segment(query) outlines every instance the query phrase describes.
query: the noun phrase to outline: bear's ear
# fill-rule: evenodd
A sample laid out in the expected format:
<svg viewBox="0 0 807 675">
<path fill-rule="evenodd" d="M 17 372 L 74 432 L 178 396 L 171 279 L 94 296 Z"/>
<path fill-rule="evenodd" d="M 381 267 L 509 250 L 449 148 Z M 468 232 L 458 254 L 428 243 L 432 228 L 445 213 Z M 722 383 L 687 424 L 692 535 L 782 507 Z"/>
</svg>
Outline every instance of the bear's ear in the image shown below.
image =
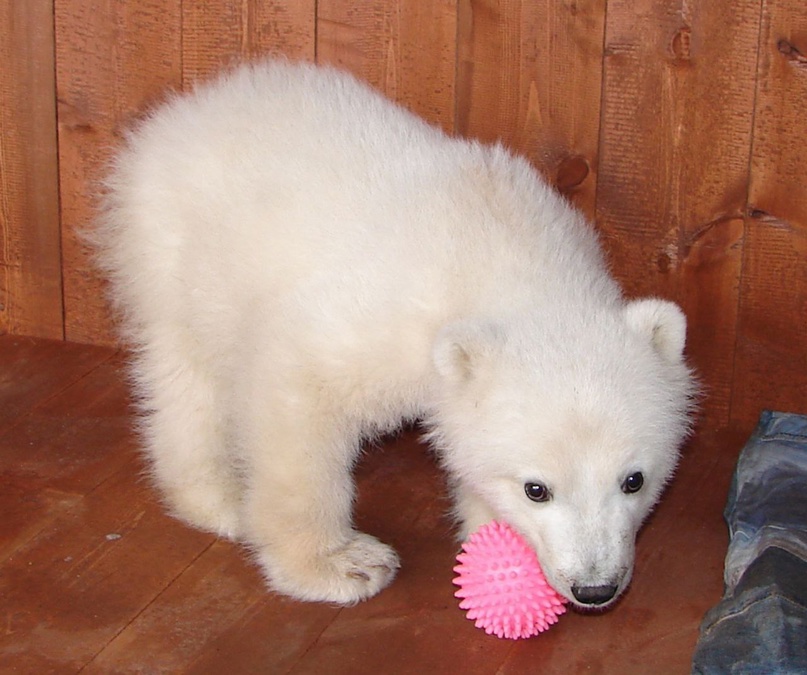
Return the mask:
<svg viewBox="0 0 807 675">
<path fill-rule="evenodd" d="M 625 309 L 625 315 L 628 325 L 635 331 L 646 336 L 656 350 L 667 362 L 678 363 L 682 361 L 686 338 L 686 317 L 680 308 L 674 303 L 654 298 L 648 298 L 629 302 Z"/>
<path fill-rule="evenodd" d="M 465 383 L 477 377 L 486 364 L 490 362 L 490 356 L 495 353 L 504 342 L 503 332 L 496 323 L 482 321 L 469 320 L 452 323 L 443 328 L 438 335 L 433 352 L 433 361 L 436 369 L 440 376 L 455 383 Z"/>
</svg>

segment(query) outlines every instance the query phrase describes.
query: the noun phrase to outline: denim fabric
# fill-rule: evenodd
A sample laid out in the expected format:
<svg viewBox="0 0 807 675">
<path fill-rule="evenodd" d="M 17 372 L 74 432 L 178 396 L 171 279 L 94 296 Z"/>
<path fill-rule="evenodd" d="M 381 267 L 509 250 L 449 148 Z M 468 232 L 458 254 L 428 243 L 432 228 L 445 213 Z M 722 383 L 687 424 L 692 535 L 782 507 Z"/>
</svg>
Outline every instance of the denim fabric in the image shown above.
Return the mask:
<svg viewBox="0 0 807 675">
<path fill-rule="evenodd" d="M 740 454 L 724 514 L 731 538 L 725 564 L 725 591 L 722 601 L 707 613 L 701 625 L 699 641 L 693 659 L 693 672 L 699 675 L 807 673 L 807 416 L 764 411 L 754 433 Z"/>
</svg>

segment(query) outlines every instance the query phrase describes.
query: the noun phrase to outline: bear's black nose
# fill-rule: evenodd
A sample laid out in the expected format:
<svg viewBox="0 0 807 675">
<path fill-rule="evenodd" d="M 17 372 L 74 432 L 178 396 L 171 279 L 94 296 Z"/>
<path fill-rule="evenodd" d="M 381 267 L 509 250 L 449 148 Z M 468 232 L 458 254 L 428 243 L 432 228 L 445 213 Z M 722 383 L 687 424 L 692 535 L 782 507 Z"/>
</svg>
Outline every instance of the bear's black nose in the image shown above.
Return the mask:
<svg viewBox="0 0 807 675">
<path fill-rule="evenodd" d="M 573 586 L 572 591 L 573 595 L 581 604 L 594 605 L 600 605 L 606 603 L 614 597 L 617 591 L 617 585 L 600 585 L 598 586 Z"/>
</svg>

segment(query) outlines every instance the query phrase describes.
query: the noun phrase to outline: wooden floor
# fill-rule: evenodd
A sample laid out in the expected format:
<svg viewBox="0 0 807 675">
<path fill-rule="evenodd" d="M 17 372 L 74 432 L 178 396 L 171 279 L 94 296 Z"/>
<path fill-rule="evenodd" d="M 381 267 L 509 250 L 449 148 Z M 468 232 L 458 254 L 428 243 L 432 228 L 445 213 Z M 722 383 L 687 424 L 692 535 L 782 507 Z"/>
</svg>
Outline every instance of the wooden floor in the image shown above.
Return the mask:
<svg viewBox="0 0 807 675">
<path fill-rule="evenodd" d="M 0 673 L 316 673 L 320 674 L 469 673 L 687 673 L 701 616 L 719 597 L 727 536 L 721 516 L 733 464 L 744 437 L 736 432 L 702 429 L 686 450 L 676 479 L 639 538 L 634 582 L 625 597 L 610 611 L 598 614 L 566 613 L 550 631 L 525 642 L 488 637 L 465 618 L 453 596 L 452 567 L 456 550 L 444 515 L 443 478 L 413 430 L 369 452 L 359 468 L 358 525 L 398 548 L 404 566 L 394 584 L 374 599 L 351 608 L 298 603 L 269 594 L 242 548 L 188 528 L 164 515 L 154 491 L 141 479 L 142 463 L 136 451 L 120 355 L 101 348 L 0 336 Z"/>
</svg>

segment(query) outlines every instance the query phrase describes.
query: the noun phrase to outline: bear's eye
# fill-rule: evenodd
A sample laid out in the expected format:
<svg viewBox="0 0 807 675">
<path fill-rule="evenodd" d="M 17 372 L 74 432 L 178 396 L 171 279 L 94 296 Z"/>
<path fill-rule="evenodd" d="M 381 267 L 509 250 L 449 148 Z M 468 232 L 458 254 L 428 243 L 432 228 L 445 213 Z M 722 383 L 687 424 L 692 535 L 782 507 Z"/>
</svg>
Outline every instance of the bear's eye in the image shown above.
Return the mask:
<svg viewBox="0 0 807 675">
<path fill-rule="evenodd" d="M 644 481 L 643 474 L 640 472 L 636 472 L 626 477 L 621 487 L 624 494 L 632 494 L 637 492 L 642 488 Z"/>
<path fill-rule="evenodd" d="M 542 483 L 527 482 L 524 487 L 527 497 L 534 502 L 546 502 L 550 500 L 551 496 L 550 490 Z"/>
</svg>

